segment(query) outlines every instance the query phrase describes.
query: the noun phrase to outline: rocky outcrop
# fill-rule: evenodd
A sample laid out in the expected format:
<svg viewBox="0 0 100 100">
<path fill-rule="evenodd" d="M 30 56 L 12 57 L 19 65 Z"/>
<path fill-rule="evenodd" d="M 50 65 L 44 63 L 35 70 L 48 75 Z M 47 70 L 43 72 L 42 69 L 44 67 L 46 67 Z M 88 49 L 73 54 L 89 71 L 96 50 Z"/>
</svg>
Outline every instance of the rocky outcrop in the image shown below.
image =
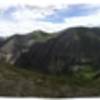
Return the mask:
<svg viewBox="0 0 100 100">
<path fill-rule="evenodd" d="M 98 69 L 100 64 L 100 29 L 98 28 L 77 27 L 76 27 L 74 28 L 70 28 L 66 30 L 60 32 L 58 33 L 60 34 L 55 37 L 44 42 L 38 42 L 32 45 L 30 49 L 26 53 L 22 53 L 18 59 L 17 60 L 15 64 L 20 67 L 31 68 L 29 69 L 44 71 L 44 72 L 48 72 L 56 74 L 67 73 L 65 72 L 76 70 L 85 66 L 90 66 Z"/>
<path fill-rule="evenodd" d="M 1 47 L 4 43 L 6 39 L 1 37 L 0 38 L 0 49 Z"/>
<path fill-rule="evenodd" d="M 4 43 L 0 49 L 0 61 L 4 61 L 10 63 L 10 64 L 14 64 L 21 54 L 28 51 L 29 49 L 35 42 L 40 41 L 44 41 L 44 40 L 46 37 L 49 38 L 49 34 L 46 33 L 41 31 L 34 31 L 34 32 L 26 34 L 27 35 L 19 35 L 17 34 L 6 39 Z"/>
<path fill-rule="evenodd" d="M 79 27 L 75 27 L 73 28 L 69 28 L 54 34 L 55 35 L 51 35 L 42 31 L 37 31 L 24 35 L 15 35 L 5 39 L 0 38 L 0 62 L 4 61 L 14 65 L 17 67 L 21 67 L 30 69 L 40 71 L 47 73 L 59 74 L 66 73 L 70 71 L 76 71 L 84 67 L 89 66 L 93 67 L 95 69 L 100 69 L 100 28 L 94 27 L 96 28 Z"/>
</svg>

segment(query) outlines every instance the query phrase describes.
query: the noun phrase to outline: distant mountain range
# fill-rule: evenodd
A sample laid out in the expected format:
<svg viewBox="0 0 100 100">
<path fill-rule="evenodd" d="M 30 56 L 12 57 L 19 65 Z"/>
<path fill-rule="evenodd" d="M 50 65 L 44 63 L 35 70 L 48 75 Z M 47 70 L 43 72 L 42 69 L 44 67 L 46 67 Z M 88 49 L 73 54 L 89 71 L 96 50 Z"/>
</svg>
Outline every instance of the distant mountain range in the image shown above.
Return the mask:
<svg viewBox="0 0 100 100">
<path fill-rule="evenodd" d="M 6 39 L 0 38 L 0 59 L 1 63 L 3 61 L 16 65 L 16 67 L 20 67 L 29 69 L 41 71 L 46 73 L 59 74 L 66 73 L 69 71 L 73 71 L 80 70 L 78 69 L 88 66 L 94 67 L 92 68 L 96 69 L 100 69 L 100 28 L 96 27 L 92 28 L 84 27 L 75 27 L 67 29 L 66 29 L 54 34 L 49 34 L 45 32 L 41 31 L 35 31 L 26 35 L 15 35 L 10 37 Z"/>
</svg>

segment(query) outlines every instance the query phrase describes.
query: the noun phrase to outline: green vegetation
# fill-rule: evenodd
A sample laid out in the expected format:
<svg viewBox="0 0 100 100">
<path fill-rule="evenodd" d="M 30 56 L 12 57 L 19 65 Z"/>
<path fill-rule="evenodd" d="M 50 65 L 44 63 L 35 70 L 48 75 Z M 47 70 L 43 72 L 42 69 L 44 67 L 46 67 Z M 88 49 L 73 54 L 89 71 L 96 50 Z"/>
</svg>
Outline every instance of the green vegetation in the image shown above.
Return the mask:
<svg viewBox="0 0 100 100">
<path fill-rule="evenodd" d="M 63 75 L 47 75 L 42 73 L 34 72 L 30 70 L 23 69 L 17 68 L 13 66 L 8 64 L 2 64 L 4 63 L 0 64 L 0 95 L 3 96 L 29 96 L 46 97 L 62 97 L 85 96 L 100 96 L 100 78 L 96 79 L 93 78 L 94 74 L 95 75 L 93 70 L 89 67 L 85 68 L 87 69 L 82 69 L 82 70 L 76 73 L 73 73 L 73 75 L 67 75 L 69 74 Z"/>
<path fill-rule="evenodd" d="M 55 36 L 53 35 L 55 34 L 51 34 L 41 31 L 33 31 L 35 32 L 31 33 L 34 40 L 37 41 L 45 41 Z"/>
<path fill-rule="evenodd" d="M 77 28 L 70 28 L 70 29 L 59 32 L 52 35 L 42 31 L 38 31 L 32 32 L 26 35 L 15 35 L 9 38 L 3 43 L 1 42 L 0 56 L 1 60 L 0 65 L 0 96 L 15 96 L 19 97 L 23 96 L 50 97 L 65 97 L 94 96 L 100 96 L 100 67 L 99 69 L 100 63 L 100 29 L 98 28 L 90 28 L 81 27 Z M 5 59 L 5 63 L 1 62 Z M 9 65 L 12 64 L 13 62 L 13 65 Z"/>
</svg>

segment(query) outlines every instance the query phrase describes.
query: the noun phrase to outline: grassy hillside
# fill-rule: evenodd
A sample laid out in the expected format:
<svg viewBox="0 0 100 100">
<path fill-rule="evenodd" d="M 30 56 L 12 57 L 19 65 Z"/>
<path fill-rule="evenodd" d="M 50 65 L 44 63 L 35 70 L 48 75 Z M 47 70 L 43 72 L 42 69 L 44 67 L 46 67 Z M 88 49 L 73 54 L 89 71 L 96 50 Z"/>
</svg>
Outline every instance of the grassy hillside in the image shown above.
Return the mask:
<svg viewBox="0 0 100 100">
<path fill-rule="evenodd" d="M 68 74 L 63 76 L 53 75 L 48 75 L 36 72 L 30 71 L 32 70 L 19 69 L 13 66 L 6 64 L 2 64 L 4 63 L 0 64 L 0 96 L 16 96 L 20 97 L 25 96 L 45 97 L 63 97 L 86 96 L 100 96 L 100 78 L 94 79 L 93 76 L 94 73 L 90 69 L 79 71 L 82 73 L 75 73 L 73 76 L 72 74 L 70 75 Z"/>
</svg>

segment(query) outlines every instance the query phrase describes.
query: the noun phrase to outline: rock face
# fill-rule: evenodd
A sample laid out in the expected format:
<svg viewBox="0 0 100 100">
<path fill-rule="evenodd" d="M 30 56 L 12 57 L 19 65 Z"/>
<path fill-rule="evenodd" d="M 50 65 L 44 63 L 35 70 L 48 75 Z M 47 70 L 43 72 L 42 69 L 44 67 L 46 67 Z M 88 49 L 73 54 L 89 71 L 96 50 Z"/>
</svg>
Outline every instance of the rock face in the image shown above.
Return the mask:
<svg viewBox="0 0 100 100">
<path fill-rule="evenodd" d="M 15 35 L 4 40 L 0 39 L 0 61 L 4 61 L 9 63 L 11 64 L 15 64 L 17 68 L 18 67 L 28 68 L 29 69 L 41 71 L 47 73 L 59 74 L 66 73 L 69 71 L 76 71 L 81 68 L 88 66 L 90 66 L 96 69 L 100 69 L 99 67 L 100 65 L 100 28 L 94 28 L 80 27 L 76 27 L 74 28 L 70 28 L 59 32 L 58 34 L 54 35 L 50 35 L 42 31 L 36 31 L 29 34 L 23 35 Z"/>
<path fill-rule="evenodd" d="M 65 73 L 68 71 L 76 70 L 84 66 L 88 66 L 89 65 L 94 67 L 95 68 L 99 68 L 100 62 L 100 29 L 98 28 L 92 28 L 80 27 L 76 27 L 74 28 L 70 28 L 66 30 L 59 32 L 59 35 L 44 42 L 37 42 L 31 46 L 31 48 L 26 52 L 21 54 L 19 58 L 17 60 L 15 64 L 20 67 L 30 68 L 30 69 L 43 71 L 49 73 L 47 72 L 57 74 Z"/>
<path fill-rule="evenodd" d="M 1 37 L 0 38 L 0 48 L 4 43 L 5 39 Z"/>
<path fill-rule="evenodd" d="M 15 35 L 10 37 L 6 39 L 4 43 L 0 49 L 0 61 L 4 61 L 10 63 L 10 64 L 14 64 L 21 54 L 28 51 L 32 44 L 33 45 L 36 41 L 40 41 L 44 40 L 44 38 L 49 36 L 49 35 L 41 31 L 37 31 L 24 35 Z"/>
</svg>

